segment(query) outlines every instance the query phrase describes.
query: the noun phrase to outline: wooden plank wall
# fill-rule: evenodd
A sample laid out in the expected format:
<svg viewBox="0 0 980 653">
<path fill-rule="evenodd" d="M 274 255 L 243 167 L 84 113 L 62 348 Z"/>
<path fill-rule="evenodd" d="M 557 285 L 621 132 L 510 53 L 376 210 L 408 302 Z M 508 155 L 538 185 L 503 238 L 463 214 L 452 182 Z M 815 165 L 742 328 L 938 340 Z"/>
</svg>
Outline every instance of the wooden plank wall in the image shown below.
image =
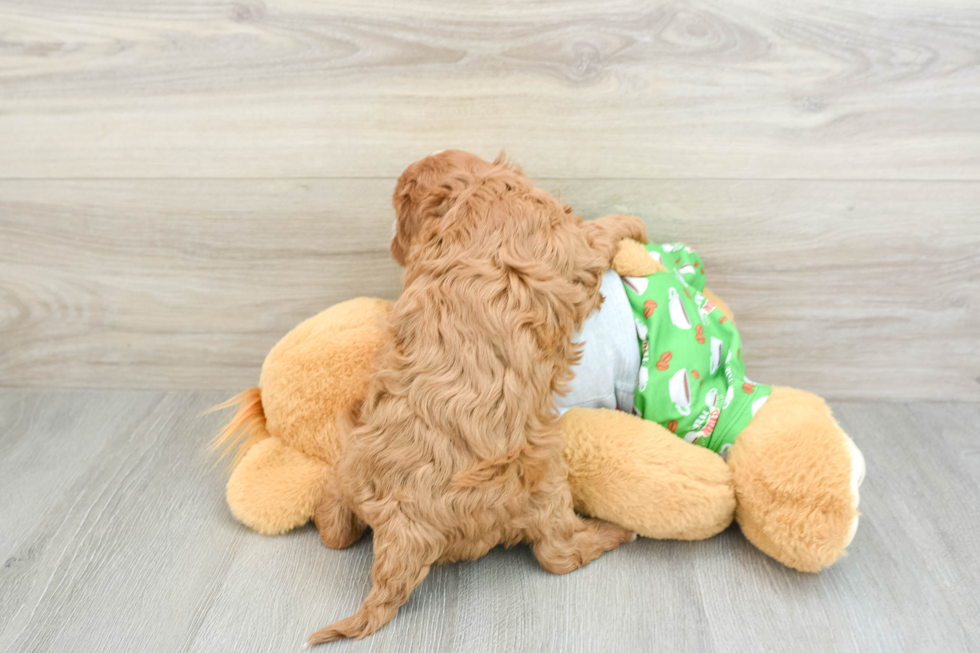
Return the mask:
<svg viewBox="0 0 980 653">
<path fill-rule="evenodd" d="M 432 150 L 458 146 L 491 158 L 504 148 L 528 173 L 587 217 L 625 211 L 642 215 L 655 239 L 687 241 L 705 256 L 711 287 L 731 302 L 743 330 L 752 378 L 806 388 L 836 398 L 980 400 L 980 8 L 971 1 L 797 2 L 395 2 L 112 0 L 0 0 L 0 386 L 236 388 L 255 383 L 264 353 L 292 325 L 334 302 L 359 295 L 398 296 L 398 269 L 387 257 L 393 181 L 408 163 Z"/>
</svg>

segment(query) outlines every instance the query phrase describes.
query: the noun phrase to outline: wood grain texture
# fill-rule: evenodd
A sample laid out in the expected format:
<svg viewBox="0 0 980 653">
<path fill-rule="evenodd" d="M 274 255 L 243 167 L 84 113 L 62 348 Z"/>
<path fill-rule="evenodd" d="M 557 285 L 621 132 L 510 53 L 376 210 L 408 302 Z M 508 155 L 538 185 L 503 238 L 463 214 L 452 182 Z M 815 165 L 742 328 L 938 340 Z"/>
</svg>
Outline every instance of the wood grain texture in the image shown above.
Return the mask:
<svg viewBox="0 0 980 653">
<path fill-rule="evenodd" d="M 777 564 L 749 545 L 735 528 L 699 543 L 640 539 L 565 577 L 541 571 L 527 547 L 493 551 L 480 561 L 436 567 L 392 622 L 366 641 L 335 643 L 323 651 L 484 652 L 528 650 L 546 652 L 633 651 L 749 652 L 796 651 L 969 651 L 980 641 L 980 561 L 975 550 L 980 531 L 980 406 L 973 403 L 835 403 L 835 413 L 867 457 L 868 475 L 861 492 L 863 518 L 848 557 L 821 575 L 800 574 Z M 0 582 L 0 652 L 179 651 L 296 651 L 308 633 L 356 609 L 369 587 L 370 537 L 345 552 L 325 550 L 311 526 L 282 537 L 263 538 L 233 521 L 224 505 L 222 471 L 213 469 L 205 444 L 221 417 L 199 418 L 200 411 L 225 396 L 224 392 L 44 391 L 0 389 Z"/>
<path fill-rule="evenodd" d="M 243 388 L 255 383 L 265 354 L 292 326 L 332 304 L 359 295 L 395 298 L 400 290 L 399 272 L 387 252 L 392 214 L 388 199 L 395 180 L 122 180 L 114 181 L 0 181 L 0 377 L 3 385 L 144 388 Z M 756 380 L 800 387 L 834 398 L 980 399 L 980 182 L 905 182 L 544 180 L 539 182 L 590 218 L 617 211 L 644 216 L 652 239 L 691 243 L 704 257 L 710 287 L 731 303 L 743 334 L 750 376 Z"/>
<path fill-rule="evenodd" d="M 459 147 L 490 156 L 505 147 L 536 176 L 575 178 L 661 178 L 980 179 L 980 9 L 970 0 L 839 2 L 829 0 L 649 2 L 468 2 L 371 0 L 367 2 L 176 0 L 117 2 L 113 0 L 1 0 L 0 5 L 0 178 L 241 177 L 397 177 L 405 163 L 436 149 Z"/>
</svg>

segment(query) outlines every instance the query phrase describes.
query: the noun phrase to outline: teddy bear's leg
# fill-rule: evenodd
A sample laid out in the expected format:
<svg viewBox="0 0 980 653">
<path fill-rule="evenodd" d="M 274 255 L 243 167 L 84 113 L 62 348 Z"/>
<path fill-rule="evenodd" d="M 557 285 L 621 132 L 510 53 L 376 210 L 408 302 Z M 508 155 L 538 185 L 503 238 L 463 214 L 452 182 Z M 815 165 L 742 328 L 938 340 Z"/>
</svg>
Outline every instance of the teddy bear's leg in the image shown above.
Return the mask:
<svg viewBox="0 0 980 653">
<path fill-rule="evenodd" d="M 745 536 L 761 550 L 786 565 L 798 570 L 815 572 L 830 565 L 840 557 L 854 536 L 858 519 L 858 488 L 864 476 L 864 460 L 856 446 L 837 424 L 823 399 L 810 393 L 785 387 L 773 387 L 769 398 L 743 432 L 739 434 L 727 458 L 734 481 L 737 501 L 736 518 Z"/>
<path fill-rule="evenodd" d="M 227 483 L 227 502 L 233 514 L 240 522 L 264 535 L 281 534 L 304 524 L 312 517 L 315 507 L 319 504 L 331 467 L 323 461 L 310 457 L 287 445 L 275 436 L 263 439 L 250 448 L 241 461 L 234 469 Z"/>
<path fill-rule="evenodd" d="M 566 441 L 565 454 L 575 508 L 579 512 L 616 523 L 647 537 L 666 539 L 702 539 L 710 537 L 725 529 L 733 519 L 735 502 L 732 478 L 728 467 L 718 454 L 686 442 L 658 424 L 621 411 L 602 409 L 572 408 L 565 413 L 560 423 Z"/>
</svg>

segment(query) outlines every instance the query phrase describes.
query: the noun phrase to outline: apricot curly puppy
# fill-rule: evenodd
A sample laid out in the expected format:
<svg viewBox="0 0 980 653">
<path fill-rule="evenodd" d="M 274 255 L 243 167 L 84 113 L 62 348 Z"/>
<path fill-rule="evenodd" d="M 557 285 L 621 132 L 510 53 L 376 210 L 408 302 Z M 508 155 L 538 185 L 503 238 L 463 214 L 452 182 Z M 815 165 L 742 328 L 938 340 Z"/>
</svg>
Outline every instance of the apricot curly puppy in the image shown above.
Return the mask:
<svg viewBox="0 0 980 653">
<path fill-rule="evenodd" d="M 405 267 L 403 296 L 394 304 L 390 326 L 394 336 L 379 354 L 366 399 L 347 429 L 332 488 L 314 517 L 326 545 L 338 548 L 354 543 L 368 524 L 374 531 L 373 585 L 359 612 L 311 635 L 308 644 L 369 635 L 390 620 L 435 563 L 478 558 L 498 544 L 530 543 L 541 566 L 554 573 L 570 572 L 630 539 L 633 533 L 609 522 L 580 518 L 574 513 L 553 396 L 564 391 L 579 353 L 572 343 L 573 332 L 600 303 L 599 285 L 623 238 L 645 240 L 645 227 L 637 217 L 613 216 L 585 223 L 500 158 L 492 164 L 462 151 L 446 151 L 415 162 L 401 175 L 394 197 L 397 229 L 391 254 Z"/>
</svg>

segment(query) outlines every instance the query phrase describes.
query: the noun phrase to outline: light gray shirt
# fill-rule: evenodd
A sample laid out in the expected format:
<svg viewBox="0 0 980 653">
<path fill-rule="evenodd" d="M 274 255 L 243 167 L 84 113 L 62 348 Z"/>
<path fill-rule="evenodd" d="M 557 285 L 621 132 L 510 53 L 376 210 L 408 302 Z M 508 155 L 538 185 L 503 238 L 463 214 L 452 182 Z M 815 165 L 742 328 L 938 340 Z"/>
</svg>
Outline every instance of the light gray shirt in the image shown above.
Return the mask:
<svg viewBox="0 0 980 653">
<path fill-rule="evenodd" d="M 604 299 L 600 308 L 589 316 L 574 340 L 584 343 L 583 355 L 580 363 L 572 368 L 576 375 L 570 384 L 571 390 L 565 397 L 556 397 L 560 414 L 573 407 L 618 409 L 632 413 L 635 392 L 641 357 L 631 307 L 621 278 L 615 271 L 609 270 L 603 277 L 600 291 Z"/>
</svg>

